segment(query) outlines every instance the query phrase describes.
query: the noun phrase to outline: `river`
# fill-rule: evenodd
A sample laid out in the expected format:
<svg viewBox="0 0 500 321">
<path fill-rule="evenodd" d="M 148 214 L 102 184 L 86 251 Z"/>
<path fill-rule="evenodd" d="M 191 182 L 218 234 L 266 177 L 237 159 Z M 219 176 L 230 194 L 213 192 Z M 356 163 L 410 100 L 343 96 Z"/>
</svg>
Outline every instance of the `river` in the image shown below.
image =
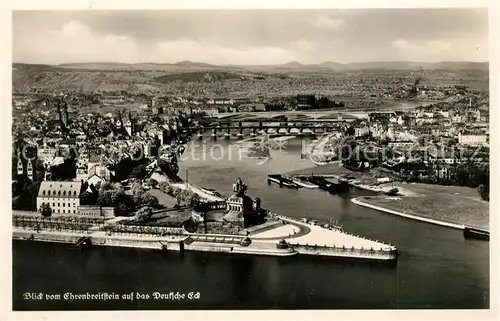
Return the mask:
<svg viewBox="0 0 500 321">
<path fill-rule="evenodd" d="M 398 247 L 399 257 L 396 263 L 339 260 L 332 258 L 300 256 L 289 258 L 230 256 L 224 254 L 187 252 L 183 255 L 142 249 L 112 248 L 93 248 L 81 253 L 67 249 L 66 245 L 13 241 L 13 304 L 15 310 L 99 310 L 122 309 L 375 309 L 384 308 L 489 308 L 489 242 L 464 239 L 461 231 L 411 220 L 360 207 L 350 202 L 350 198 L 371 193 L 353 189 L 346 195 L 334 196 L 320 190 L 290 190 L 267 184 L 265 174 L 283 172 L 310 167 L 310 161 L 300 159 L 301 142 L 293 140 L 281 150 L 272 152 L 273 158 L 267 162 L 251 159 L 238 160 L 238 148 L 232 147 L 229 157 L 229 142 L 223 141 L 187 149 L 186 158 L 180 163 L 182 177 L 188 168 L 188 181 L 194 185 L 213 188 L 227 195 L 238 176 L 249 184 L 249 196 L 261 198 L 263 206 L 279 213 L 294 217 L 306 217 L 326 222 L 331 216 L 349 232 L 394 244 Z M 152 295 L 154 291 L 163 292 L 200 293 L 200 299 L 172 300 L 137 299 L 131 300 L 23 300 L 23 292 L 35 292 L 61 294 L 66 292 L 79 293 L 113 292 L 118 294 L 135 292 Z"/>
</svg>

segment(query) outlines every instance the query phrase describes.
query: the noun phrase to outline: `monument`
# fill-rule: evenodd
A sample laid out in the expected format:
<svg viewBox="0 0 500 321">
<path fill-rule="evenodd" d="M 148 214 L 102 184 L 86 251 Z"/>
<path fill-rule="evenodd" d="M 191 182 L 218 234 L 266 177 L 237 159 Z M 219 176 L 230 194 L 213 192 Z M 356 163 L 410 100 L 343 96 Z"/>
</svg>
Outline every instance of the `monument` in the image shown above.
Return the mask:
<svg viewBox="0 0 500 321">
<path fill-rule="evenodd" d="M 241 226 L 245 228 L 263 223 L 268 212 L 260 207 L 260 199 L 258 198 L 254 200 L 246 194 L 249 186 L 239 177 L 235 184 L 233 184 L 233 192 L 234 194 L 229 197 L 226 202 L 226 208 L 227 212 L 222 219 L 233 224 Z"/>
</svg>

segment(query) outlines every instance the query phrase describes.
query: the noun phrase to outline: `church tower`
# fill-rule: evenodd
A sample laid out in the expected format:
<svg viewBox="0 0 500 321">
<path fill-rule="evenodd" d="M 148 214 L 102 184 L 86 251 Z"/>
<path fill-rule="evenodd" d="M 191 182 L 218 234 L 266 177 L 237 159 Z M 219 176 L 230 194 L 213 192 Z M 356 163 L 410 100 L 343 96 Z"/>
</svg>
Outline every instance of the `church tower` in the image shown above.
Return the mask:
<svg viewBox="0 0 500 321">
<path fill-rule="evenodd" d="M 18 155 L 17 170 L 17 175 L 23 175 L 24 171 L 23 165 L 21 159 L 20 155 Z"/>
<path fill-rule="evenodd" d="M 132 130 L 132 122 L 129 120 L 128 119 L 124 126 L 125 129 L 127 133 L 131 138 L 133 133 Z"/>
<path fill-rule="evenodd" d="M 124 126 L 126 131 L 131 138 L 133 134 L 133 124 L 130 110 L 128 114 L 128 119 L 125 124 Z"/>
<path fill-rule="evenodd" d="M 27 175 L 29 179 L 33 182 L 34 180 L 34 171 L 31 160 L 28 160 L 27 167 Z"/>
</svg>

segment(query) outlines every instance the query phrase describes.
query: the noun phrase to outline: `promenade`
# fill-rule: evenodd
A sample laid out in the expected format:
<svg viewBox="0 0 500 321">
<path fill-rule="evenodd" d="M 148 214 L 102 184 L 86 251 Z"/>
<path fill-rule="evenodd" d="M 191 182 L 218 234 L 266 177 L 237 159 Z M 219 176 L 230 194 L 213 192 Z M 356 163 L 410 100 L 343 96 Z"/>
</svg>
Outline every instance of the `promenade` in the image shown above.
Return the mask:
<svg viewBox="0 0 500 321">
<path fill-rule="evenodd" d="M 356 249 L 395 250 L 394 246 L 378 241 L 368 239 L 361 236 L 355 235 L 336 229 L 330 229 L 317 225 L 302 222 L 286 217 L 278 215 L 276 218 L 286 224 L 261 233 L 254 233 L 253 239 L 263 242 L 274 242 L 278 239 L 283 239 L 290 243 L 311 246 L 319 246 L 335 248 L 352 248 Z"/>
<path fill-rule="evenodd" d="M 14 227 L 13 238 L 35 241 L 75 244 L 78 239 L 83 236 L 90 237 L 92 244 L 99 246 L 109 246 L 143 248 L 159 250 L 220 252 L 238 254 L 276 256 L 289 256 L 299 254 L 322 256 L 364 258 L 382 260 L 389 260 L 396 259 L 396 248 L 391 245 L 347 233 L 339 230 L 329 229 L 281 216 L 274 215 L 270 220 L 281 224 L 263 227 L 261 233 L 257 230 L 249 238 L 251 243 L 243 244 L 246 236 L 238 235 L 227 235 L 190 233 L 181 229 L 175 229 L 177 233 L 161 234 L 143 230 L 134 230 L 107 232 L 97 227 L 82 232 L 38 230 L 34 227 Z M 287 241 L 290 246 L 278 246 L 278 242 Z M 117 225 L 117 219 L 112 222 L 104 225 Z"/>
</svg>

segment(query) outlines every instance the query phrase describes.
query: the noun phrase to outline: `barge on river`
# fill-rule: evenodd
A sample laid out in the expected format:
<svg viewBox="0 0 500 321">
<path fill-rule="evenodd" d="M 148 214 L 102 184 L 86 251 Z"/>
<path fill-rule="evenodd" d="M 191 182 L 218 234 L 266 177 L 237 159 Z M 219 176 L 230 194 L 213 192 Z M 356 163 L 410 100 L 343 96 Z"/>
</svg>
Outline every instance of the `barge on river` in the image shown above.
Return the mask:
<svg viewBox="0 0 500 321">
<path fill-rule="evenodd" d="M 464 236 L 465 238 L 469 238 L 485 240 L 489 240 L 490 236 L 489 237 L 490 232 L 482 229 L 469 227 L 465 227 L 464 230 Z"/>
<path fill-rule="evenodd" d="M 299 187 L 292 179 L 284 176 L 280 174 L 268 174 L 267 177 L 268 184 L 274 183 L 280 186 L 281 187 L 285 187 L 298 189 Z"/>
<path fill-rule="evenodd" d="M 313 184 L 314 184 L 318 186 L 322 189 L 331 193 L 337 193 L 344 192 L 348 191 L 349 187 L 349 184 L 345 181 L 339 181 L 335 183 L 330 181 L 325 178 L 324 177 L 311 175 L 312 176 L 304 177 L 304 179 L 305 179 Z"/>
</svg>

